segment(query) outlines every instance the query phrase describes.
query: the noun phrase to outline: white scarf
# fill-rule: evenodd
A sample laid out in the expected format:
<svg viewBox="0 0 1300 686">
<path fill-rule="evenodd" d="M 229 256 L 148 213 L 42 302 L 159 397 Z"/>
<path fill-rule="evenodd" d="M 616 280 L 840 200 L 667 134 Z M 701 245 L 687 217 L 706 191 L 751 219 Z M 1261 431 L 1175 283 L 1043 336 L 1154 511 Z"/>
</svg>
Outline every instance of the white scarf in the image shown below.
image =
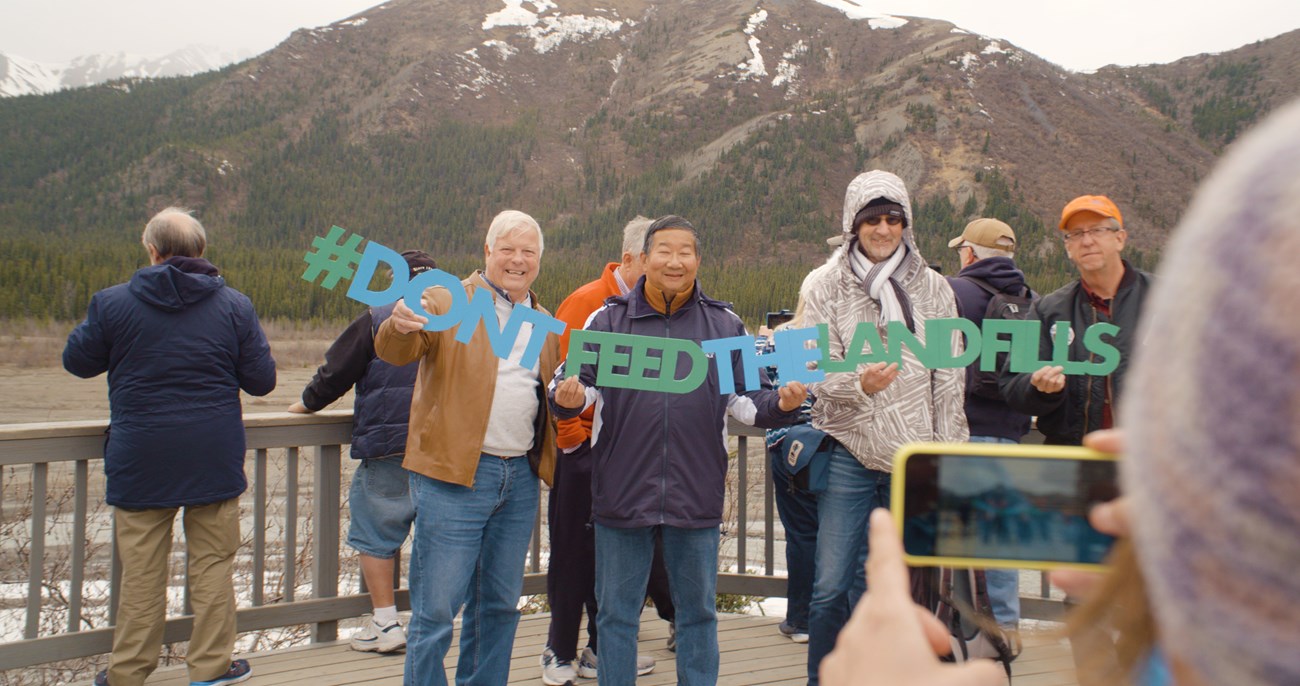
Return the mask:
<svg viewBox="0 0 1300 686">
<path fill-rule="evenodd" d="M 880 315 L 879 326 L 884 328 L 889 321 L 897 321 L 906 322 L 905 308 L 910 307 L 910 303 L 900 303 L 897 292 L 891 282 L 894 273 L 903 263 L 909 248 L 904 241 L 885 262 L 872 263 L 862 254 L 857 241 L 853 241 L 848 249 L 851 267 L 856 277 L 861 280 L 864 289 L 872 299 L 879 303 Z"/>
</svg>

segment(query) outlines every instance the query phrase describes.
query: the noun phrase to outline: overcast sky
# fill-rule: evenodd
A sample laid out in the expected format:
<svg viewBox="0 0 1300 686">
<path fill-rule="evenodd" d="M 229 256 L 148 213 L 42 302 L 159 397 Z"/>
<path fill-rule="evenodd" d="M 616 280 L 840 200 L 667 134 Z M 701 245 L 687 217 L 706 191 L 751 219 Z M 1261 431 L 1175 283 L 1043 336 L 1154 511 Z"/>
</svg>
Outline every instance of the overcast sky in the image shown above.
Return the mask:
<svg viewBox="0 0 1300 686">
<path fill-rule="evenodd" d="M 1199 0 L 856 0 L 870 9 L 884 13 L 945 19 L 974 32 L 1005 39 L 1020 47 L 1072 70 L 1090 70 L 1109 64 L 1125 65 L 1166 62 L 1197 53 L 1224 51 L 1300 28 L 1300 2 L 1289 0 L 1239 0 L 1229 3 Z M 223 50 L 261 53 L 275 46 L 297 28 L 325 25 L 381 3 L 374 0 L 0 0 L 0 52 L 46 62 L 63 63 L 78 55 L 121 51 L 148 56 L 159 56 L 188 45 L 213 45 Z M 565 0 L 555 0 L 563 11 Z"/>
</svg>

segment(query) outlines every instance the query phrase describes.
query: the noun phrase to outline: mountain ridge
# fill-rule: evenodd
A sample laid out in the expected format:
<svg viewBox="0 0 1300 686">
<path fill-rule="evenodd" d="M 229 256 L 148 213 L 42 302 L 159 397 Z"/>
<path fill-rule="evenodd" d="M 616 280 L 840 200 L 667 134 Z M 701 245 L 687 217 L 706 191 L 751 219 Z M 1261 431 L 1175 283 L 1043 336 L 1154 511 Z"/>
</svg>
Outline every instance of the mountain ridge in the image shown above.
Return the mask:
<svg viewBox="0 0 1300 686">
<path fill-rule="evenodd" d="M 291 272 L 309 238 L 337 224 L 399 249 L 418 246 L 472 269 L 487 219 L 507 205 L 531 212 L 546 227 L 548 247 L 564 258 L 548 269 L 546 301 L 554 303 L 618 248 L 615 229 L 635 214 L 681 213 L 702 227 L 715 276 L 746 317 L 790 304 L 802 275 L 825 256 L 824 238 L 838 231 L 843 187 L 859 171 L 880 167 L 900 174 L 913 194 L 922 254 L 953 269 L 946 243 L 972 215 L 994 215 L 1012 223 L 1021 238 L 1020 258 L 1038 290 L 1049 290 L 1072 273 L 1053 227 L 1061 206 L 1076 194 L 1105 193 L 1125 212 L 1135 262 L 1150 267 L 1199 180 L 1239 131 L 1298 92 L 1300 30 L 1225 53 L 1192 57 L 1166 65 L 1070 72 L 1000 39 L 973 34 L 944 21 L 909 17 L 855 19 L 821 0 L 563 0 L 394 0 L 328 26 L 299 30 L 270 52 L 216 72 L 178 80 L 132 81 L 0 104 L 0 133 L 12 144 L 0 152 L 13 171 L 0 181 L 0 229 L 31 237 L 30 225 L 113 252 L 107 237 L 127 235 L 162 205 L 186 203 L 221 232 L 232 260 L 256 272 L 269 298 L 297 300 L 269 310 L 282 316 L 340 316 L 353 306 L 329 293 L 304 293 Z M 75 311 L 98 277 L 79 278 L 65 309 L 26 298 L 0 312 Z M 87 152 L 72 135 L 103 143 Z M 132 258 L 114 251 L 117 268 Z"/>
</svg>

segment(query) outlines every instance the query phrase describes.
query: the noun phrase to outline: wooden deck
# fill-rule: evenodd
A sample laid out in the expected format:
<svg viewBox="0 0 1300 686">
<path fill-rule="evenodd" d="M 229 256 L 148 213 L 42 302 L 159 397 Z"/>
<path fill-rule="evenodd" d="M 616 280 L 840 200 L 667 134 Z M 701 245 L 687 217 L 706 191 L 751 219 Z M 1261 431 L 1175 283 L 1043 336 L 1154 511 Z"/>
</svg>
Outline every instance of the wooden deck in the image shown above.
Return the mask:
<svg viewBox="0 0 1300 686">
<path fill-rule="evenodd" d="M 404 654 L 380 655 L 351 651 L 346 640 L 244 656 L 253 664 L 252 686 L 344 686 L 354 684 L 401 685 Z M 792 686 L 805 684 L 806 645 L 795 644 L 778 634 L 776 627 L 782 618 L 727 614 L 719 616 L 721 662 L 719 684 L 726 686 L 757 686 L 761 684 Z M 1014 686 L 1076 686 L 1069 646 L 1048 634 L 1023 633 L 1024 651 L 1013 665 Z M 540 686 L 539 656 L 544 647 L 549 619 L 548 614 L 528 615 L 521 620 L 516 637 L 509 684 Z M 656 671 L 637 680 L 642 686 L 675 684 L 675 655 L 666 650 L 667 625 L 649 611 L 643 618 L 639 651 L 657 659 Z M 185 669 L 182 665 L 158 670 L 147 682 L 151 686 L 189 686 Z M 458 648 L 458 631 L 447 659 L 448 681 L 452 680 Z M 580 680 L 580 684 L 595 684 L 595 680 Z"/>
</svg>

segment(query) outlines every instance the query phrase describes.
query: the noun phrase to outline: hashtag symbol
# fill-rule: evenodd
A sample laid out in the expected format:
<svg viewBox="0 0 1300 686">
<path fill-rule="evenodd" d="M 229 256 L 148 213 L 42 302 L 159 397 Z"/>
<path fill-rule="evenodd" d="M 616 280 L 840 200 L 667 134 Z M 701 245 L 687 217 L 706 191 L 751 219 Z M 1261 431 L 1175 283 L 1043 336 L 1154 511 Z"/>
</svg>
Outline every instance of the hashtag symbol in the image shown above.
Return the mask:
<svg viewBox="0 0 1300 686">
<path fill-rule="evenodd" d="M 360 235 L 352 234 L 346 241 L 340 242 L 348 233 L 341 227 L 333 226 L 325 237 L 318 236 L 312 239 L 312 249 L 304 255 L 304 261 L 309 265 L 301 277 L 305 280 L 314 283 L 323 271 L 324 277 L 320 284 L 324 288 L 333 290 L 341 278 L 351 280 L 362 256 L 357 249 L 363 239 Z"/>
</svg>

